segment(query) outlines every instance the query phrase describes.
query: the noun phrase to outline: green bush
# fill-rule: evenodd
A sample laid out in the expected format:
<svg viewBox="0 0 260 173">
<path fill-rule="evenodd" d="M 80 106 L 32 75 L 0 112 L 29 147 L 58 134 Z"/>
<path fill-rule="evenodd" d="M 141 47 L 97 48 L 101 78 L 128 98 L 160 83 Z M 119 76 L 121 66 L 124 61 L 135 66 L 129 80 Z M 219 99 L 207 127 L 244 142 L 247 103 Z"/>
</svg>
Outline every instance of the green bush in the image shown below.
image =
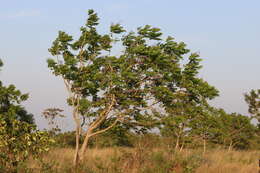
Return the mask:
<svg viewBox="0 0 260 173">
<path fill-rule="evenodd" d="M 5 119 L 0 114 L 0 170 L 5 170 L 5 172 L 17 172 L 18 167 L 22 166 L 25 162 L 30 156 L 35 159 L 39 159 L 41 154 L 48 151 L 51 144 L 55 142 L 49 137 L 47 132 L 40 131 L 36 130 L 36 126 L 14 119 Z"/>
</svg>

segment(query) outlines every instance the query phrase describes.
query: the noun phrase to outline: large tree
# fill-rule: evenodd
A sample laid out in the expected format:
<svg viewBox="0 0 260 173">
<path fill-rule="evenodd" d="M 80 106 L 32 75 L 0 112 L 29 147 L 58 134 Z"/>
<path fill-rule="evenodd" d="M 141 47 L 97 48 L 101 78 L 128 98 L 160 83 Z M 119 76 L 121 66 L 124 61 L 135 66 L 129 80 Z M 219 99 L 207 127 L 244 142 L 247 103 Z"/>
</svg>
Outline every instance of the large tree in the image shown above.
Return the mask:
<svg viewBox="0 0 260 173">
<path fill-rule="evenodd" d="M 70 35 L 62 31 L 59 32 L 58 36 L 49 50 L 54 57 L 48 60 L 48 67 L 52 70 L 53 74 L 62 78 L 69 94 L 67 101 L 73 109 L 72 115 L 76 124 L 76 145 L 74 163 L 76 166 L 80 160 L 82 160 L 90 137 L 107 131 L 117 125 L 125 123 L 130 124 L 137 129 L 142 130 L 144 126 L 151 126 L 150 120 L 157 119 L 153 115 L 163 112 L 167 114 L 172 112 L 180 97 L 187 96 L 186 101 L 196 104 L 207 98 L 213 98 L 217 93 L 216 89 L 203 80 L 197 77 L 198 71 L 200 67 L 200 59 L 198 54 L 194 53 L 189 54 L 190 51 L 183 42 L 178 43 L 171 37 L 163 38 L 159 28 L 155 28 L 148 25 L 138 28 L 136 32 L 126 32 L 120 24 L 112 24 L 108 34 L 99 34 L 97 27 L 99 23 L 99 19 L 97 15 L 93 10 L 89 10 L 86 24 L 80 28 L 81 34 L 77 40 Z M 81 134 L 85 138 L 80 149 L 79 140 Z M 182 61 L 188 53 L 188 59 L 186 64 Z M 113 47 L 121 48 L 120 52 L 114 50 Z"/>
</svg>

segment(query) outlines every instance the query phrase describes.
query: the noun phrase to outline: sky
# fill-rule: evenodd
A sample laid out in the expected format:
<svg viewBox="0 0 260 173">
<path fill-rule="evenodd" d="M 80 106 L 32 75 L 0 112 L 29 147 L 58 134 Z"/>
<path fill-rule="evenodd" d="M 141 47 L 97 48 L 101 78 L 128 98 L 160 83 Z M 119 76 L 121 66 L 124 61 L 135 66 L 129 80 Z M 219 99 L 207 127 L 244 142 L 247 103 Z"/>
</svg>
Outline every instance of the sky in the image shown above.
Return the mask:
<svg viewBox="0 0 260 173">
<path fill-rule="evenodd" d="M 52 107 L 57 107 L 64 109 L 64 113 L 67 117 L 60 124 L 61 128 L 69 130 L 73 128 L 74 124 L 71 118 L 71 111 L 66 104 L 67 95 L 62 80 L 52 75 L 47 66 L 46 60 L 51 56 L 48 51 L 59 30 L 65 31 L 75 37 L 79 35 L 79 29 L 85 22 L 88 9 L 94 9 L 100 17 L 100 32 L 106 32 L 111 23 L 121 23 L 128 31 L 132 31 L 139 27 L 147 24 L 161 28 L 165 36 L 173 36 L 178 41 L 184 41 L 192 52 L 199 52 L 203 60 L 203 67 L 199 75 L 220 91 L 220 96 L 210 102 L 214 106 L 225 109 L 228 113 L 235 112 L 247 115 L 247 107 L 242 94 L 260 87 L 260 59 L 259 55 L 260 45 L 260 0 L 220 0 L 216 1 L 204 0 L 134 0 L 48 0 L 41 1 L 29 0 L 0 0 L 0 57 L 4 62 L 5 66 L 0 73 L 0 79 L 5 85 L 14 84 L 24 93 L 29 93 L 31 98 L 23 104 L 27 110 L 34 114 L 37 125 L 41 128 L 47 128 L 47 122 L 40 116 L 44 109 Z"/>
</svg>

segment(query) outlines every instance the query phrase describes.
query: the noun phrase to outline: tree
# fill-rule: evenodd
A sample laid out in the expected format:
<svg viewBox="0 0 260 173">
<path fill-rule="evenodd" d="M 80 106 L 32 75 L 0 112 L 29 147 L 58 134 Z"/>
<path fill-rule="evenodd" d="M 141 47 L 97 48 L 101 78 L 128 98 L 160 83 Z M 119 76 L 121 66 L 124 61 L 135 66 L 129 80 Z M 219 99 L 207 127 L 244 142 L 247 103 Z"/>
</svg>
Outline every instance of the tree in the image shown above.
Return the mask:
<svg viewBox="0 0 260 173">
<path fill-rule="evenodd" d="M 218 92 L 206 82 L 196 76 L 200 67 L 200 59 L 198 54 L 194 53 L 190 54 L 187 65 L 186 63 L 182 69 L 184 56 L 190 52 L 183 42 L 178 43 L 171 37 L 163 38 L 159 28 L 154 28 L 148 25 L 137 28 L 136 32 L 126 32 L 120 24 L 112 24 L 108 34 L 99 34 L 97 30 L 99 19 L 97 15 L 92 9 L 87 12 L 89 16 L 84 27 L 80 28 L 81 34 L 78 39 L 73 39 L 73 37 L 62 31 L 59 32 L 58 36 L 49 50 L 54 58 L 48 59 L 48 67 L 52 70 L 53 74 L 62 78 L 69 94 L 67 102 L 73 109 L 72 115 L 76 125 L 76 143 L 74 161 L 75 167 L 83 158 L 89 139 L 94 136 L 105 132 L 117 125 L 130 124 L 137 130 L 143 131 L 147 127 L 152 127 L 155 120 L 159 120 L 154 115 L 164 111 L 169 113 L 173 110 L 175 102 L 181 93 L 187 96 L 189 102 L 201 102 L 203 98 L 213 98 Z M 114 46 L 118 47 L 119 43 L 122 50 L 121 54 L 112 54 Z M 80 134 L 84 139 L 81 149 L 79 144 Z"/>
<path fill-rule="evenodd" d="M 233 148 L 242 149 L 248 149 L 250 145 L 250 140 L 254 137 L 255 131 L 256 130 L 254 125 L 250 122 L 250 118 L 246 116 L 240 114 L 234 113 L 229 114 L 227 113 L 222 109 L 214 109 L 212 112 L 215 118 L 215 129 L 213 137 L 211 140 L 215 143 L 221 144 L 222 145 L 227 146 L 229 151 Z"/>
<path fill-rule="evenodd" d="M 199 107 L 194 107 L 191 103 L 190 105 L 190 101 L 183 101 L 188 98 L 185 94 L 184 98 L 180 99 L 179 101 L 174 103 L 174 108 L 172 107 L 170 112 L 162 114 L 160 118 L 161 125 L 159 126 L 161 134 L 164 136 L 170 137 L 174 139 L 175 139 L 175 150 L 179 149 L 182 150 L 186 142 L 186 141 L 190 140 L 190 134 L 193 120 L 198 115 Z"/>
<path fill-rule="evenodd" d="M 241 114 L 233 113 L 228 116 L 231 116 L 231 120 L 230 124 L 227 125 L 228 129 L 229 129 L 228 136 L 227 140 L 229 141 L 229 152 L 232 148 L 243 149 L 248 149 L 250 145 L 250 138 L 251 140 L 254 136 L 255 130 L 255 126 L 250 122 L 250 118 Z"/>
<path fill-rule="evenodd" d="M 250 93 L 246 94 L 245 95 L 245 100 L 248 104 L 249 106 L 248 111 L 252 116 L 252 117 L 257 119 L 260 124 L 260 89 L 257 90 L 251 90 Z"/>
<path fill-rule="evenodd" d="M 10 118 L 11 117 L 16 119 L 22 121 L 26 122 L 30 124 L 34 124 L 34 121 L 33 114 L 28 113 L 23 106 L 20 105 L 21 102 L 27 100 L 28 98 L 28 94 L 22 94 L 19 90 L 18 91 L 14 85 L 4 86 L 0 80 L 0 114 L 4 114 L 9 117 L 5 117 L 8 118 Z M 0 59 L 0 67 L 4 66 L 3 65 L 3 63 Z"/>
<path fill-rule="evenodd" d="M 42 115 L 48 122 L 48 124 L 50 127 L 49 131 L 51 135 L 54 135 L 61 131 L 61 130 L 57 124 L 55 120 L 58 118 L 64 118 L 65 116 L 60 113 L 64 111 L 58 108 L 48 108 L 43 111 Z"/>
<path fill-rule="evenodd" d="M 216 134 L 219 130 L 219 127 L 216 115 L 211 113 L 213 108 L 209 106 L 205 106 L 207 107 L 200 108 L 197 112 L 197 115 L 191 120 L 190 125 L 190 136 L 193 138 L 197 138 L 203 141 L 203 154 L 205 154 L 208 140 L 209 141 L 214 141 L 215 137 L 216 139 Z"/>
<path fill-rule="evenodd" d="M 175 149 L 179 148 L 179 144 L 182 139 L 182 149 L 184 142 L 184 137 L 188 135 L 191 131 L 192 126 L 196 125 L 196 119 L 200 121 L 201 118 L 205 118 L 205 114 L 201 114 L 208 105 L 207 101 L 212 99 L 218 96 L 218 91 L 214 87 L 210 85 L 205 81 L 197 76 L 201 67 L 200 62 L 201 60 L 197 54 L 191 54 L 188 63 L 184 64 L 184 68 L 180 72 L 179 78 L 177 80 L 178 82 L 176 86 L 175 91 L 170 94 L 166 94 L 161 99 L 164 104 L 165 112 L 161 115 L 160 120 L 162 126 L 160 128 L 162 133 L 171 133 L 172 137 L 176 137 L 176 142 Z"/>
<path fill-rule="evenodd" d="M 245 100 L 247 103 L 249 107 L 248 106 L 248 111 L 251 115 L 252 119 L 256 119 L 257 121 L 257 127 L 255 135 L 256 137 L 256 143 L 259 144 L 260 142 L 260 89 L 256 90 L 251 90 L 250 93 L 243 95 L 245 96 Z M 259 145 L 257 145 L 257 148 L 259 148 Z"/>
</svg>

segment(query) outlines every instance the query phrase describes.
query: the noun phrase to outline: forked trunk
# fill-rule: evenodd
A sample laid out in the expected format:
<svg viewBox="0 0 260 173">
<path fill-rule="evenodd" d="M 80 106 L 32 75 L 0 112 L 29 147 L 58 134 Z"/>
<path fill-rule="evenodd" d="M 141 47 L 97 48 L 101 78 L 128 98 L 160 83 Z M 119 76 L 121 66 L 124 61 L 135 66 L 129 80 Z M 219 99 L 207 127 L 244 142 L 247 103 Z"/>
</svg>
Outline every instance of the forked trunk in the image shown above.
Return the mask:
<svg viewBox="0 0 260 173">
<path fill-rule="evenodd" d="M 231 140 L 228 150 L 229 153 L 232 149 L 232 146 L 233 142 Z"/>
</svg>

